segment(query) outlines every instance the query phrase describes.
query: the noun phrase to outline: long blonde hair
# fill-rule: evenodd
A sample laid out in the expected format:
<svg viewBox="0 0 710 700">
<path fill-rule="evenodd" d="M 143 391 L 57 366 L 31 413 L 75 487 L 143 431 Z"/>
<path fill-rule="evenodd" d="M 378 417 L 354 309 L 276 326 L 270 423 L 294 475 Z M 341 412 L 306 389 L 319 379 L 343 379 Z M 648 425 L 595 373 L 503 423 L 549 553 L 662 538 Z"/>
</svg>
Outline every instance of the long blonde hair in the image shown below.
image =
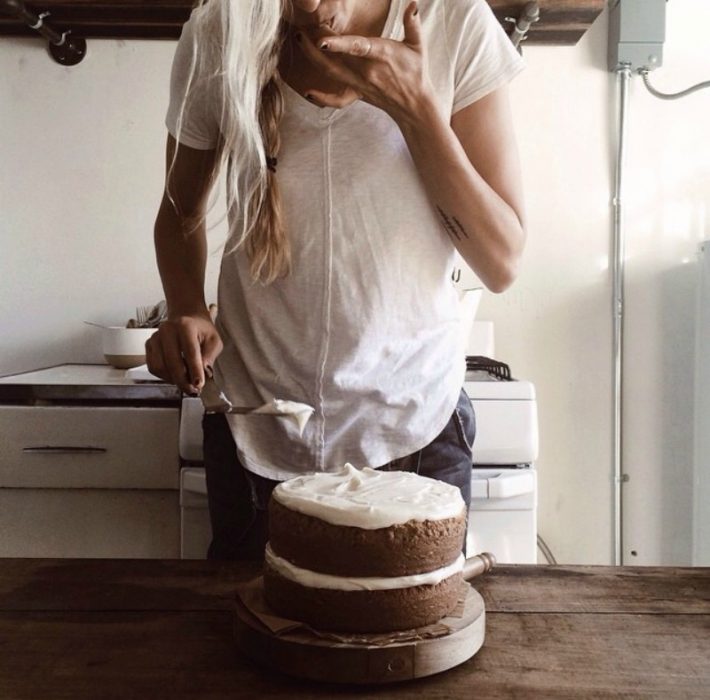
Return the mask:
<svg viewBox="0 0 710 700">
<path fill-rule="evenodd" d="M 225 162 L 227 166 L 227 209 L 230 213 L 226 254 L 243 247 L 248 255 L 252 278 L 267 284 L 288 273 L 290 266 L 290 247 L 283 221 L 280 196 L 276 176 L 276 160 L 280 146 L 279 127 L 283 112 L 283 97 L 279 83 L 278 62 L 285 35 L 284 11 L 289 0 L 198 0 L 192 18 L 194 28 L 191 67 L 177 125 L 177 141 L 191 87 L 201 80 L 217 80 L 221 94 L 221 137 L 215 171 Z"/>
</svg>

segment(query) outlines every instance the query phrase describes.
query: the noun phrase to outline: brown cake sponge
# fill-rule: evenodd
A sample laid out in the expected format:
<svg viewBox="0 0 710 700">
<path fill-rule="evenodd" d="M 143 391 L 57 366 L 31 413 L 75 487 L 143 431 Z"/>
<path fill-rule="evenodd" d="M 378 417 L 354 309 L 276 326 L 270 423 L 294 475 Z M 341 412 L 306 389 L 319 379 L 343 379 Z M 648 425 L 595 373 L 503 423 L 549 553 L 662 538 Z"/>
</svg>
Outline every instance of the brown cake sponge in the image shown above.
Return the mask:
<svg viewBox="0 0 710 700">
<path fill-rule="evenodd" d="M 382 590 L 338 590 L 305 587 L 284 577 L 267 565 L 264 572 L 264 596 L 271 609 L 287 618 L 299 620 L 319 630 L 366 633 L 383 632 L 417 628 L 434 623 L 452 612 L 457 605 L 461 589 L 462 573 L 457 573 L 433 585 L 422 585 L 405 588 Z"/>
<path fill-rule="evenodd" d="M 289 509 L 272 496 L 269 505 L 269 534 L 271 547 L 275 554 L 304 569 L 341 576 L 367 577 L 372 576 L 402 576 L 431 571 L 451 564 L 461 553 L 466 531 L 466 511 L 463 507 L 459 516 L 440 520 L 411 521 L 378 529 L 372 529 L 335 525 L 314 517 Z"/>
</svg>

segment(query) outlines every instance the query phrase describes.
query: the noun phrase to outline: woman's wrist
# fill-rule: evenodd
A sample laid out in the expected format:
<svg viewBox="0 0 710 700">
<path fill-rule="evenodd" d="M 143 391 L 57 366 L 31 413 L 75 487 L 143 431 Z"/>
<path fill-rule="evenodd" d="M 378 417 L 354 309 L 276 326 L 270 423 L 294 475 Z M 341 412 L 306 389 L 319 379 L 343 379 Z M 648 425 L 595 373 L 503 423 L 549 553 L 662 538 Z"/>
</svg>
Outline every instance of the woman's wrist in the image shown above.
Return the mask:
<svg viewBox="0 0 710 700">
<path fill-rule="evenodd" d="M 448 122 L 433 94 L 426 92 L 408 109 L 398 110 L 396 114 L 390 114 L 398 124 L 406 140 L 424 138 L 431 134 L 433 129 L 441 128 L 442 124 L 447 127 Z"/>
<path fill-rule="evenodd" d="M 210 318 L 209 310 L 204 299 L 197 300 L 191 299 L 172 299 L 168 297 L 167 301 L 168 313 L 168 318 L 175 319 L 181 317 L 199 317 Z"/>
</svg>

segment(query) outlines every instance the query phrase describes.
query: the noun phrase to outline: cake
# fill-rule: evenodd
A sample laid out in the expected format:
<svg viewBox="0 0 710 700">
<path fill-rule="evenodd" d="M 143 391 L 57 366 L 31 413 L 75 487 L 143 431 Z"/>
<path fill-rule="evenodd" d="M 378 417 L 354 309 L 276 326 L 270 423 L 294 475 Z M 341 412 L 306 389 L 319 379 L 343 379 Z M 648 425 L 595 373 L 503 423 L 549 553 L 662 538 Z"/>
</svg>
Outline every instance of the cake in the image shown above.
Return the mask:
<svg viewBox="0 0 710 700">
<path fill-rule="evenodd" d="M 408 472 L 360 470 L 348 465 L 337 472 L 309 474 L 280 483 L 274 490 L 269 505 L 269 541 L 265 553 L 264 596 L 271 609 L 283 617 L 302 621 L 317 629 L 350 632 L 378 632 L 417 628 L 437 621 L 455 609 L 460 595 L 464 559 L 462 552 L 466 526 L 466 508 L 459 489 L 443 482 Z"/>
</svg>

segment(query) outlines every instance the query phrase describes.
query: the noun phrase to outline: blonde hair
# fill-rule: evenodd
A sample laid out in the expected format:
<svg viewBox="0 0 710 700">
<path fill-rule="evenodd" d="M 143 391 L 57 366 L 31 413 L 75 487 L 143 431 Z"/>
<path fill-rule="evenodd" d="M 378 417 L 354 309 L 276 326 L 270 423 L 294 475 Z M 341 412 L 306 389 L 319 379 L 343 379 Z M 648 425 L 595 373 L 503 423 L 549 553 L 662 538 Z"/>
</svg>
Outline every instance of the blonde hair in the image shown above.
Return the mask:
<svg viewBox="0 0 710 700">
<path fill-rule="evenodd" d="M 275 171 L 275 162 L 280 146 L 279 127 L 283 112 L 283 97 L 279 83 L 278 62 L 285 35 L 284 9 L 288 0 L 199 0 L 191 16 L 194 27 L 191 67 L 177 124 L 178 142 L 184 113 L 192 86 L 199 80 L 217 80 L 221 96 L 221 138 L 215 173 L 224 161 L 227 166 L 227 210 L 231 213 L 225 253 L 230 254 L 243 247 L 249 259 L 252 279 L 268 284 L 288 273 L 290 266 L 290 247 L 283 221 L 280 196 Z"/>
</svg>

